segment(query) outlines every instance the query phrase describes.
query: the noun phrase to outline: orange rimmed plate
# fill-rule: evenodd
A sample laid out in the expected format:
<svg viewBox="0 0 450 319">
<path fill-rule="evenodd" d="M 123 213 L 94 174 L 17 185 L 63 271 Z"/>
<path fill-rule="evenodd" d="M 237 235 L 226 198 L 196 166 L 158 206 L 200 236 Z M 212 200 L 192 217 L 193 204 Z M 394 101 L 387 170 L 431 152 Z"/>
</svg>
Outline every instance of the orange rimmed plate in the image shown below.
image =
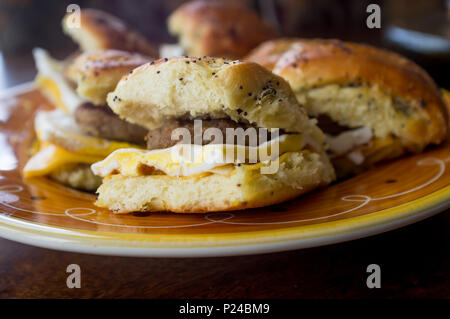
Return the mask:
<svg viewBox="0 0 450 319">
<path fill-rule="evenodd" d="M 34 138 L 33 119 L 37 109 L 51 109 L 49 102 L 29 84 L 3 93 L 0 98 L 0 236 L 13 240 L 33 245 L 62 250 L 109 255 L 182 257 L 239 255 L 279 251 L 330 244 L 363 237 L 397 228 L 423 219 L 439 212 L 450 206 L 450 148 L 448 144 L 414 156 L 402 158 L 379 166 L 364 174 L 279 205 L 246 211 L 202 214 L 179 214 L 163 213 L 116 215 L 93 205 L 95 196 L 65 187 L 46 178 L 23 179 L 21 170 L 27 160 L 29 148 Z"/>
</svg>

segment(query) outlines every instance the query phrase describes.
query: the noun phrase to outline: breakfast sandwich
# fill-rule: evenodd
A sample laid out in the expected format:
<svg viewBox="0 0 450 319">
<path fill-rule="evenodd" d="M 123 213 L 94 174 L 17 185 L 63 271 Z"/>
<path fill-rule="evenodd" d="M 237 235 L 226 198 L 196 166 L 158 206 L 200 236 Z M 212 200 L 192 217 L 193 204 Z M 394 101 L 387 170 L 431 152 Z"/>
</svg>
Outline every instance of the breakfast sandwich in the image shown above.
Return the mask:
<svg viewBox="0 0 450 319">
<path fill-rule="evenodd" d="M 100 178 L 91 173 L 90 164 L 101 160 L 116 149 L 133 146 L 139 147 L 145 144 L 146 129 L 122 120 L 110 110 L 106 103 L 106 93 L 113 91 L 122 76 L 138 66 L 150 61 L 150 59 L 139 54 L 115 50 L 105 50 L 85 52 L 76 58 L 66 67 L 63 62 L 52 59 L 47 52 L 41 49 L 34 49 L 34 54 L 38 71 L 36 83 L 39 88 L 53 103 L 57 108 L 51 111 L 38 111 L 35 120 L 35 128 L 37 139 L 32 151 L 32 156 L 27 163 L 23 172 L 25 177 L 48 176 L 57 181 L 75 188 L 91 191 L 96 189 L 101 182 Z"/>
<path fill-rule="evenodd" d="M 121 79 L 114 91 L 108 94 L 107 102 L 111 109 L 124 120 L 147 128 L 147 150 L 127 148 L 116 150 L 103 160 L 92 165 L 93 172 L 104 179 L 99 189 L 96 205 L 107 208 L 117 213 L 125 213 L 135 211 L 169 211 L 182 213 L 236 210 L 270 205 L 294 198 L 319 186 L 329 184 L 334 178 L 334 171 L 324 151 L 325 136 L 298 103 L 287 82 L 255 63 L 233 61 L 219 58 L 182 57 L 160 60 L 140 66 Z"/>
<path fill-rule="evenodd" d="M 265 41 L 276 37 L 278 33 L 274 28 L 265 23 L 258 14 L 240 3 L 235 1 L 212 1 L 198 0 L 189 2 L 184 4 L 171 14 L 168 20 L 168 27 L 171 34 L 178 37 L 179 41 L 179 45 L 167 45 L 161 46 L 160 52 L 161 57 L 165 57 L 180 56 L 184 54 L 191 56 L 214 56 L 231 58 L 233 59 L 242 57 L 259 44 Z"/>
<path fill-rule="evenodd" d="M 262 44 L 247 56 L 246 60 L 259 63 L 283 78 L 291 85 L 299 103 L 303 105 L 310 116 L 317 118 L 319 127 L 324 131 L 329 146 L 328 151 L 337 173 L 341 177 L 360 172 L 380 161 L 397 157 L 403 154 L 421 152 L 427 145 L 440 143 L 446 139 L 448 130 L 448 117 L 441 93 L 431 78 L 422 68 L 398 54 L 366 45 L 333 40 L 279 39 Z"/>
<path fill-rule="evenodd" d="M 91 164 L 103 159 L 114 150 L 127 147 L 142 147 L 145 143 L 146 129 L 122 120 L 110 110 L 106 103 L 106 95 L 114 90 L 121 77 L 135 68 L 152 60 L 157 55 L 152 45 L 141 35 L 134 31 L 119 19 L 105 12 L 92 9 L 83 9 L 80 13 L 80 25 L 73 25 L 69 13 L 62 19 L 63 30 L 79 44 L 81 50 L 60 61 L 53 59 L 46 50 L 38 48 L 32 50 L 38 72 L 35 81 L 36 86 L 57 109 L 50 111 L 39 111 L 34 121 L 37 138 L 30 152 L 31 156 L 23 170 L 24 177 L 48 176 L 56 181 L 74 188 L 90 191 L 97 189 L 102 179 L 94 175 L 90 169 Z"/>
</svg>

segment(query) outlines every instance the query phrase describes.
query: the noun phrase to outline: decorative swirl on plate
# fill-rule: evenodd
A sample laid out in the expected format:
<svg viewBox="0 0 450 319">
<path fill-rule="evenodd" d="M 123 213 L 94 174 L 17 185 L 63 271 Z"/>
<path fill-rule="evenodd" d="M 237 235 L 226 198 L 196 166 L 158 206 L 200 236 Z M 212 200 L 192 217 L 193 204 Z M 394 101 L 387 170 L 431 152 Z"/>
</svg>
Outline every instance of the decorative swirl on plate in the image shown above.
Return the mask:
<svg viewBox="0 0 450 319">
<path fill-rule="evenodd" d="M 84 222 L 107 226 L 144 229 L 166 229 L 195 227 L 218 223 L 224 224 L 243 225 L 269 225 L 286 224 L 321 220 L 346 214 L 358 210 L 373 201 L 378 201 L 401 196 L 421 189 L 437 181 L 444 173 L 446 169 L 445 163 L 450 161 L 450 157 L 443 160 L 432 157 L 417 160 L 416 166 L 439 166 L 439 170 L 437 174 L 424 183 L 408 190 L 399 193 L 373 198 L 367 195 L 357 194 L 348 195 L 341 197 L 341 201 L 359 203 L 355 207 L 330 215 L 312 218 L 296 220 L 272 222 L 242 222 L 232 221 L 236 214 L 228 212 L 216 212 L 203 215 L 205 222 L 185 225 L 162 225 L 158 226 L 144 225 L 133 225 L 108 223 L 87 219 L 82 217 L 92 216 L 98 212 L 94 209 L 81 207 L 65 209 L 64 213 L 58 212 L 41 212 L 17 207 L 10 204 L 20 200 L 20 197 L 14 194 L 24 191 L 24 187 L 17 184 L 0 185 L 0 204 L 16 210 L 34 214 L 49 215 L 63 217 L 67 217 Z M 11 215 L 4 212 L 1 212 L 6 215 Z"/>
<path fill-rule="evenodd" d="M 0 203 L 13 203 L 18 201 L 21 199 L 16 195 L 10 193 L 13 193 L 20 192 L 23 188 L 18 185 L 4 185 L 0 186 Z"/>
<path fill-rule="evenodd" d="M 80 207 L 82 208 L 69 208 L 65 210 L 65 214 L 68 216 L 73 218 L 75 216 L 84 216 L 91 215 L 96 213 L 96 210 L 91 208 L 84 208 Z M 88 211 L 86 212 L 76 213 L 77 209 L 79 211 Z"/>
<path fill-rule="evenodd" d="M 0 188 L 0 203 L 5 206 L 13 209 L 33 214 L 48 215 L 60 216 L 61 214 L 62 213 L 52 212 L 42 212 L 30 210 L 14 206 L 9 203 L 20 201 L 20 197 L 12 194 L 10 193 L 19 193 L 23 191 L 24 190 L 23 186 L 16 184 L 10 184 L 8 185 L 1 185 Z M 15 196 L 13 197 L 8 197 L 8 195 L 11 196 Z"/>
<path fill-rule="evenodd" d="M 9 184 L 11 185 L 0 185 L 0 191 L 11 193 L 15 193 L 23 191 L 23 187 L 19 185 L 13 184 Z"/>
</svg>

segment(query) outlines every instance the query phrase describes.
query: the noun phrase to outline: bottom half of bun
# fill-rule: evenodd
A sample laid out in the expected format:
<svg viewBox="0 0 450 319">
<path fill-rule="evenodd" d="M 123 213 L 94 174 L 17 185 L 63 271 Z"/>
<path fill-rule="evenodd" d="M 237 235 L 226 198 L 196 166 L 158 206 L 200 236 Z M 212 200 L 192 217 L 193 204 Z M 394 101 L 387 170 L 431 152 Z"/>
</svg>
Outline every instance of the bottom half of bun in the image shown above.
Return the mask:
<svg viewBox="0 0 450 319">
<path fill-rule="evenodd" d="M 209 173 L 183 177 L 178 177 L 166 175 L 125 176 L 119 174 L 107 176 L 98 190 L 97 206 L 108 208 L 117 213 L 126 213 L 136 211 L 152 212 L 157 211 L 170 211 L 180 213 L 201 213 L 217 211 L 238 210 L 266 206 L 282 202 L 294 198 L 319 186 L 329 184 L 334 178 L 334 171 L 328 159 L 316 153 L 306 152 L 292 152 L 286 154 L 280 162 L 277 172 L 273 174 L 262 174 L 259 169 L 249 169 L 247 165 L 235 166 L 228 175 Z"/>
</svg>

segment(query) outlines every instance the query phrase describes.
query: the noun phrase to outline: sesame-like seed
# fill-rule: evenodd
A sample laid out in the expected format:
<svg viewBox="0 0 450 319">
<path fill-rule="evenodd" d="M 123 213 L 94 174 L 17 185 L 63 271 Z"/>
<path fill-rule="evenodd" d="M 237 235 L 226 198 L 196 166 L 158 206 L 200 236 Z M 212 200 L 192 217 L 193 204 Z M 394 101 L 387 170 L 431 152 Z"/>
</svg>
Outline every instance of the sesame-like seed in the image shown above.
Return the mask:
<svg viewBox="0 0 450 319">
<path fill-rule="evenodd" d="M 246 112 L 242 113 L 245 115 L 243 116 L 247 116 L 248 113 Z"/>
<path fill-rule="evenodd" d="M 158 70 L 157 73 L 158 74 L 161 72 Z"/>
<path fill-rule="evenodd" d="M 242 91 L 243 87 L 241 84 L 239 88 L 240 89 L 241 89 Z"/>
<path fill-rule="evenodd" d="M 250 92 L 249 91 L 248 96 L 252 96 L 252 92 Z"/>
<path fill-rule="evenodd" d="M 184 80 L 183 79 L 183 77 L 179 78 L 180 81 Z"/>
<path fill-rule="evenodd" d="M 164 58 L 164 61 L 167 62 L 168 60 L 168 58 Z"/>
</svg>

